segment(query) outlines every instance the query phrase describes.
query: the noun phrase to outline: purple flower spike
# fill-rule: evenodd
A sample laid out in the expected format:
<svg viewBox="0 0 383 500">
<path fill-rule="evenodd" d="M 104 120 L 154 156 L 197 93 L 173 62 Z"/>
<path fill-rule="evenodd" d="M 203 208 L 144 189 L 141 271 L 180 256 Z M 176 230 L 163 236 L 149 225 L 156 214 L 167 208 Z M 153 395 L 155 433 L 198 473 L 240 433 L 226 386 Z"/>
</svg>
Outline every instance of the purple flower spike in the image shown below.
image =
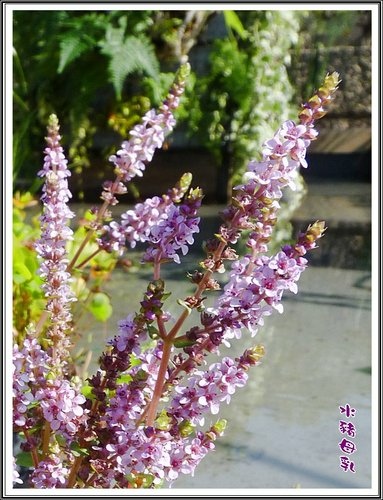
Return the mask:
<svg viewBox="0 0 383 500">
<path fill-rule="evenodd" d="M 71 194 L 68 188 L 67 178 L 70 174 L 60 141 L 58 118 L 52 114 L 49 119 L 47 143 L 48 145 L 45 151 L 44 165 L 39 175 L 46 178 L 41 199 L 43 203 L 43 213 L 40 219 L 42 226 L 41 238 L 36 242 L 35 248 L 41 261 L 39 273 L 44 281 L 43 288 L 47 301 L 46 308 L 51 315 L 53 321 L 48 331 L 48 335 L 53 341 L 56 360 L 65 360 L 68 356 L 68 349 L 70 342 L 67 334 L 73 317 L 70 312 L 70 304 L 76 299 L 70 287 L 70 275 L 67 271 L 68 263 L 66 249 L 66 242 L 72 238 L 73 231 L 68 227 L 68 222 L 74 215 L 66 204 L 71 199 Z"/>
<path fill-rule="evenodd" d="M 142 176 L 148 162 L 152 160 L 155 150 L 159 149 L 163 146 L 166 137 L 173 129 L 176 123 L 173 111 L 179 106 L 180 100 L 180 96 L 184 93 L 185 87 L 185 81 L 190 71 L 189 65 L 185 63 L 180 69 L 171 88 L 167 97 L 157 111 L 152 109 L 145 114 L 140 123 L 136 125 L 130 133 L 131 138 L 123 142 L 120 149 L 114 154 L 109 157 L 109 161 L 113 163 L 115 167 L 115 172 L 119 180 L 126 183 L 136 176 Z M 118 192 L 107 186 L 100 197 L 109 204 L 114 205 L 118 203 L 114 195 Z"/>
</svg>

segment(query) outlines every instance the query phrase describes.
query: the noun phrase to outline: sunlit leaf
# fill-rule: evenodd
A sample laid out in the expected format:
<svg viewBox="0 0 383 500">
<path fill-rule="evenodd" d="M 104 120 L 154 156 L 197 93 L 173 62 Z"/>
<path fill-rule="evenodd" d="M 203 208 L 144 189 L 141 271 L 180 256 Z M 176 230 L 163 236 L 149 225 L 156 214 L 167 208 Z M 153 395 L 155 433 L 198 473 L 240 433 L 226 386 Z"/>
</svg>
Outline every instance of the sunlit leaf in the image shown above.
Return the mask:
<svg viewBox="0 0 383 500">
<path fill-rule="evenodd" d="M 112 312 L 112 308 L 109 297 L 105 293 L 97 292 L 93 296 L 89 306 L 90 311 L 98 321 L 104 322 L 111 316 Z"/>
</svg>

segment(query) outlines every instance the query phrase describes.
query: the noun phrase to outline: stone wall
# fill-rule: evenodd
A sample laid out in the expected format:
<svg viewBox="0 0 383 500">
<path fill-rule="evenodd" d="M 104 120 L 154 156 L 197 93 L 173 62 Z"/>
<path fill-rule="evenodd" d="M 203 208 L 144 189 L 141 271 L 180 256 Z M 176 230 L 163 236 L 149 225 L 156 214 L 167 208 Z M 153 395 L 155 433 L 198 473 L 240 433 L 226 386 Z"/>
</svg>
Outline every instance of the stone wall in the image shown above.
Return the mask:
<svg viewBox="0 0 383 500">
<path fill-rule="evenodd" d="M 327 116 L 317 124 L 320 131 L 320 137 L 310 148 L 312 152 L 350 153 L 370 150 L 371 134 L 371 74 L 372 62 L 370 45 L 362 45 L 360 46 L 344 46 L 303 50 L 298 58 L 294 58 L 293 67 L 291 72 L 293 80 L 302 93 L 307 81 L 310 81 L 310 72 L 315 68 L 323 73 L 335 71 L 339 72 L 342 80 L 334 101 L 331 105 Z"/>
</svg>

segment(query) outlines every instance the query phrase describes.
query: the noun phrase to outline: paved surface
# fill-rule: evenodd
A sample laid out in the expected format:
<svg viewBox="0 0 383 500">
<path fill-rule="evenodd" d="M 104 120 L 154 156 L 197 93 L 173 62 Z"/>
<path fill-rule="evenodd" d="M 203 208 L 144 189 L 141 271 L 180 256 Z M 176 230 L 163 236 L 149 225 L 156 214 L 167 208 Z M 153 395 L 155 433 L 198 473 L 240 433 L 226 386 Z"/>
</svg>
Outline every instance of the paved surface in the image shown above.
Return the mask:
<svg viewBox="0 0 383 500">
<path fill-rule="evenodd" d="M 294 218 L 294 227 L 302 227 L 317 219 L 324 219 L 329 227 L 326 237 L 329 241 L 327 250 L 318 256 L 302 276 L 298 295 L 285 295 L 285 312 L 266 319 L 265 325 L 253 340 L 244 334 L 243 339 L 235 343 L 230 351 L 231 357 L 240 354 L 247 346 L 262 343 L 267 351 L 263 364 L 255 369 L 246 388 L 235 394 L 231 405 L 223 407 L 221 416 L 228 419 L 227 433 L 217 444 L 217 450 L 203 460 L 194 478 L 184 476 L 172 487 L 178 489 L 213 488 L 257 490 L 253 494 L 259 494 L 260 489 L 281 488 L 289 490 L 295 488 L 322 489 L 371 488 L 371 439 L 373 435 L 371 425 L 371 284 L 369 236 L 371 229 L 370 202 L 370 186 L 366 184 L 317 184 L 309 186 L 309 193 Z M 114 315 L 103 330 L 96 331 L 90 347 L 95 348 L 94 360 L 103 338 L 113 334 L 116 321 L 134 309 L 140 299 L 138 290 L 143 291 L 150 273 L 132 275 L 119 271 L 108 286 L 114 300 Z M 355 463 L 356 473 L 346 472 L 339 467 L 340 443 L 344 436 L 339 432 L 340 406 L 348 403 L 357 411 L 352 421 L 358 432 L 353 440 L 358 450 L 350 457 Z M 184 279 L 185 271 L 194 269 L 196 255 L 187 255 L 184 266 L 171 266 L 164 274 L 168 288 L 176 298 L 190 292 L 190 284 Z M 203 234 L 217 225 L 216 206 L 204 208 Z M 348 245 L 350 238 L 360 243 L 353 254 Z M 171 310 L 176 314 L 179 308 L 174 301 Z"/>
</svg>

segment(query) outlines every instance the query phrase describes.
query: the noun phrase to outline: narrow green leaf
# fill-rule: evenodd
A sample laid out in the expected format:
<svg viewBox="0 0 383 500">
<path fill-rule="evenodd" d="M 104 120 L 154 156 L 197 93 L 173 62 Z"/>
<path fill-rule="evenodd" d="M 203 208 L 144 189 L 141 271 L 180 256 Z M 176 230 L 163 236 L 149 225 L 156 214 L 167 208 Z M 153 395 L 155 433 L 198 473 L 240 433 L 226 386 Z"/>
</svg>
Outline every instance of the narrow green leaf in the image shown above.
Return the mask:
<svg viewBox="0 0 383 500">
<path fill-rule="evenodd" d="M 72 452 L 75 457 L 84 456 L 85 456 L 89 455 L 89 451 L 85 448 L 80 447 L 78 443 L 77 442 L 73 442 L 70 447 Z"/>
<path fill-rule="evenodd" d="M 14 281 L 19 284 L 29 280 L 33 277 L 31 273 L 27 267 L 23 262 L 14 262 L 13 267 Z"/>
<path fill-rule="evenodd" d="M 94 399 L 94 396 L 92 392 L 92 388 L 87 382 L 82 386 L 81 391 L 82 395 L 90 399 Z"/>
<path fill-rule="evenodd" d="M 117 383 L 120 384 L 127 384 L 131 382 L 132 380 L 132 376 L 128 374 L 123 374 L 117 379 Z"/>
<path fill-rule="evenodd" d="M 243 25 L 235 11 L 230 10 L 228 11 L 223 11 L 224 16 L 226 25 L 240 36 L 240 38 L 244 39 L 246 35 L 246 31 Z"/>
<path fill-rule="evenodd" d="M 194 345 L 196 342 L 195 340 L 191 340 L 184 337 L 183 338 L 175 339 L 173 343 L 176 348 L 182 348 Z"/>
</svg>

